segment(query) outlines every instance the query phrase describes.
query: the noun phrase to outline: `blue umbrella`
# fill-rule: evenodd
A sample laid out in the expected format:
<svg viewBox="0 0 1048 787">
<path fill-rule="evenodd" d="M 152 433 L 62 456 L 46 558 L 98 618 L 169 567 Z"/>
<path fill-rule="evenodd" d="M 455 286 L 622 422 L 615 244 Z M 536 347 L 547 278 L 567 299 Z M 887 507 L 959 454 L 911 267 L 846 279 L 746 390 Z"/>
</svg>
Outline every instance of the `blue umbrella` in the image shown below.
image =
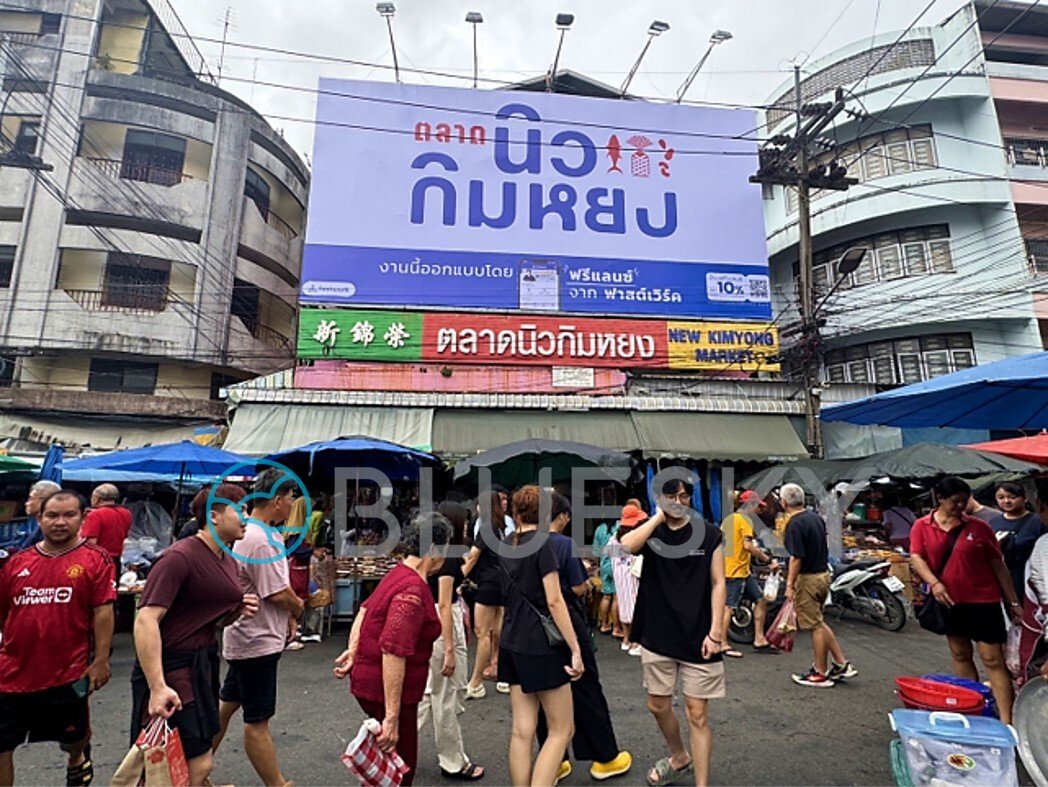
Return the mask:
<svg viewBox="0 0 1048 787">
<path fill-rule="evenodd" d="M 379 470 L 392 481 L 417 480 L 421 466 L 438 466 L 441 461 L 431 454 L 384 440 L 362 436 L 347 436 L 328 441 L 320 441 L 269 455 L 266 459 L 279 463 L 304 478 L 308 476 L 318 476 L 328 479 L 332 478 L 336 468 L 369 468 Z"/>
<path fill-rule="evenodd" d="M 82 471 L 117 471 L 144 475 L 134 480 L 146 480 L 145 476 L 151 476 L 157 480 L 166 481 L 172 478 L 199 481 L 211 480 L 224 475 L 235 466 L 253 462 L 249 458 L 215 448 L 200 445 L 189 440 L 179 442 L 117 451 L 73 460 L 63 465 L 63 471 L 70 474 Z M 237 475 L 246 475 L 241 469 Z"/>
<path fill-rule="evenodd" d="M 1037 430 L 1048 428 L 1048 351 L 1010 358 L 975 367 L 859 400 L 827 407 L 822 410 L 820 418 L 826 422 L 838 421 L 868 425 L 874 424 L 901 427 L 945 427 L 1005 430 Z"/>
<path fill-rule="evenodd" d="M 39 480 L 48 480 L 56 483 L 61 484 L 63 479 L 62 467 L 62 463 L 64 455 L 64 446 L 60 444 L 51 444 L 41 466 Z"/>
</svg>

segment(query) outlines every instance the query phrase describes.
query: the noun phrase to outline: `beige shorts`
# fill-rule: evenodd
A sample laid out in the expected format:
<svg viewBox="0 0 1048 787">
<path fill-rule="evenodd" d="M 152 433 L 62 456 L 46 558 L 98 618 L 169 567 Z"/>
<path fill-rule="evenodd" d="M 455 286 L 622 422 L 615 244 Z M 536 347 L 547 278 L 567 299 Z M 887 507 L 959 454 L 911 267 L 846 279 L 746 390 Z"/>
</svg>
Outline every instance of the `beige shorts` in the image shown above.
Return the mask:
<svg viewBox="0 0 1048 787">
<path fill-rule="evenodd" d="M 724 666 L 722 662 L 703 664 L 690 663 L 657 654 L 642 647 L 641 658 L 645 687 L 648 694 L 656 696 L 674 696 L 679 675 L 682 692 L 685 696 L 700 699 L 709 699 L 722 698 L 726 695 Z"/>
<path fill-rule="evenodd" d="M 831 574 L 828 572 L 817 574 L 799 574 L 796 579 L 794 603 L 797 616 L 798 628 L 802 630 L 811 630 L 819 627 L 823 622 L 823 608 L 829 593 Z"/>
</svg>

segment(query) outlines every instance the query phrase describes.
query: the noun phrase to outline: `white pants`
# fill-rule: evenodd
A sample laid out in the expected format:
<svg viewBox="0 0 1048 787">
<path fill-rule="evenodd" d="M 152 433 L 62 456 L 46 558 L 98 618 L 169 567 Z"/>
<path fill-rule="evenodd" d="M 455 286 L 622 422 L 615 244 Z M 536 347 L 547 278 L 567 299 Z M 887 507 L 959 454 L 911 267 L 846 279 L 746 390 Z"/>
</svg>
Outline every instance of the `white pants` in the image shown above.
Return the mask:
<svg viewBox="0 0 1048 787">
<path fill-rule="evenodd" d="M 463 770 L 469 761 L 465 752 L 458 715 L 462 691 L 467 682 L 468 657 L 463 620 L 463 611 L 460 603 L 453 603 L 452 608 L 452 621 L 456 667 L 453 675 L 447 679 L 441 673 L 444 657 L 444 640 L 442 635 L 434 642 L 426 691 L 418 710 L 418 726 L 420 730 L 432 716 L 437 754 L 440 767 L 449 773 L 457 773 Z"/>
</svg>

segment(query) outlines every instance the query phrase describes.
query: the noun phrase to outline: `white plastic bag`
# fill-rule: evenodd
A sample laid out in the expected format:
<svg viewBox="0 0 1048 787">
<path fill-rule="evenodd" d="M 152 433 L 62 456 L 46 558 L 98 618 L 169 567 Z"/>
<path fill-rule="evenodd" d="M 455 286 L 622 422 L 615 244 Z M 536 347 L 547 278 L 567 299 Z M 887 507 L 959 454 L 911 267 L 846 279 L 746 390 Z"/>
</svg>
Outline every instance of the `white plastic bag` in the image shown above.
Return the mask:
<svg viewBox="0 0 1048 787">
<path fill-rule="evenodd" d="M 636 555 L 634 558 L 629 570 L 632 576 L 639 580 L 642 576 L 643 566 L 643 555 Z"/>
<path fill-rule="evenodd" d="M 776 571 L 770 574 L 767 578 L 764 585 L 763 594 L 764 599 L 769 602 L 773 602 L 777 600 L 781 583 L 781 577 L 780 572 Z"/>
<path fill-rule="evenodd" d="M 1021 624 L 1017 625 L 1013 624 L 1009 629 L 1004 651 L 1006 667 L 1013 678 L 1014 679 L 1019 679 L 1022 673 L 1022 667 L 1020 653 L 1020 647 L 1023 628 Z"/>
</svg>

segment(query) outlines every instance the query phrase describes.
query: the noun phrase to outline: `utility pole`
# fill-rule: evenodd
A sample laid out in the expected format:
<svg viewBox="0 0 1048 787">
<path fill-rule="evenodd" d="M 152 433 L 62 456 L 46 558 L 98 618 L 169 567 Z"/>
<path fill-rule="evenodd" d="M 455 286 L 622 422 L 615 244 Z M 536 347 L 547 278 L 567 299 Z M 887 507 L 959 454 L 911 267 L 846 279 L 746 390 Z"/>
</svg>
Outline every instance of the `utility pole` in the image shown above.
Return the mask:
<svg viewBox="0 0 1048 787">
<path fill-rule="evenodd" d="M 809 146 L 845 107 L 842 90 L 838 88 L 833 102 L 804 104 L 802 100 L 800 66 L 794 66 L 795 103 L 795 132 L 793 136 L 777 135 L 760 152 L 758 173 L 750 177 L 750 182 L 796 188 L 798 195 L 798 242 L 800 277 L 800 338 L 798 346 L 805 406 L 807 447 L 814 458 L 823 458 L 824 452 L 819 418 L 821 389 L 818 384 L 821 361 L 819 329 L 820 321 L 814 303 L 810 198 L 811 188 L 845 190 L 858 181 L 847 177 L 847 168 L 834 159 L 828 164 L 811 166 L 809 159 Z"/>
</svg>

